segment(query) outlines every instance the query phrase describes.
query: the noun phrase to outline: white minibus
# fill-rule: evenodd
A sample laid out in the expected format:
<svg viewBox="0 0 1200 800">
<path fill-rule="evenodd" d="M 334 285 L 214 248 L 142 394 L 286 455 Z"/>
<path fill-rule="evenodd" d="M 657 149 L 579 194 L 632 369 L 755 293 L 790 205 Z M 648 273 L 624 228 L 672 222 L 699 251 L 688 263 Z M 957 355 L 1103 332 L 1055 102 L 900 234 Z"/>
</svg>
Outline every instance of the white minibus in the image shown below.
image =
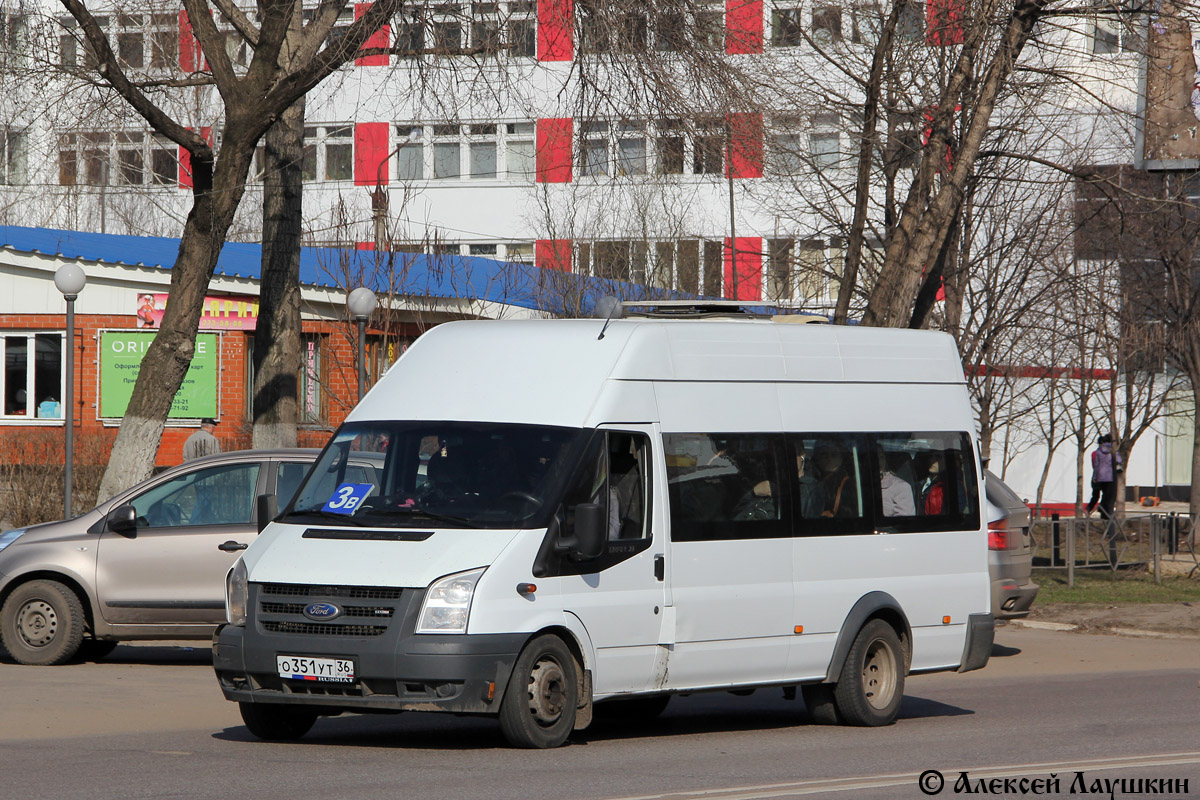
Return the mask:
<svg viewBox="0 0 1200 800">
<path fill-rule="evenodd" d="M 876 727 L 896 720 L 907 674 L 983 667 L 992 647 L 986 526 L 980 515 L 981 473 L 967 388 L 952 337 L 934 332 L 784 323 L 781 317 L 694 316 L 678 320 L 650 310 L 641 316 L 610 320 L 463 321 L 440 325 L 419 338 L 359 404 L 332 438 L 293 500 L 248 548 L 227 577 L 227 623 L 214 636 L 214 664 L 220 687 L 257 737 L 282 740 L 304 735 L 317 717 L 345 712 L 437 711 L 498 716 L 505 739 L 516 747 L 555 747 L 599 714 L 651 718 L 678 693 L 779 687 L 788 698 L 799 690 L 814 721 Z M 349 467 L 352 461 L 377 465 L 371 477 Z"/>
</svg>

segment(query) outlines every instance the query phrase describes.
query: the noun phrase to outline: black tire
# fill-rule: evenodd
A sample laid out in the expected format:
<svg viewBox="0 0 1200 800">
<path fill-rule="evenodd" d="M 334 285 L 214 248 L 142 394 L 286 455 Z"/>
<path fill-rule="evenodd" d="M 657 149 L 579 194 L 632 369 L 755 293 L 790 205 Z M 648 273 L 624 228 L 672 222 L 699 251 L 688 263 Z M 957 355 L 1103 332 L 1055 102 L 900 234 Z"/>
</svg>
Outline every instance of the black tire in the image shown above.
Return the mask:
<svg viewBox="0 0 1200 800">
<path fill-rule="evenodd" d="M 834 684 L 823 683 L 821 684 L 806 684 L 801 687 L 802 695 L 806 708 L 813 723 L 820 725 L 840 725 L 842 721 L 837 709 Z"/>
<path fill-rule="evenodd" d="M 668 694 L 635 697 L 605 701 L 595 705 L 593 712 L 597 721 L 608 722 L 649 722 L 660 716 L 667 707 L 672 696 Z"/>
<path fill-rule="evenodd" d="M 862 727 L 875 727 L 892 724 L 896 719 L 903 696 L 906 661 L 900 640 L 894 629 L 882 619 L 872 619 L 860 630 L 849 651 L 834 692 L 837 710 L 844 724 Z"/>
<path fill-rule="evenodd" d="M 553 748 L 563 744 L 574 727 L 578 702 L 579 669 L 574 655 L 561 639 L 553 635 L 542 635 L 530 642 L 518 657 L 501 704 L 499 719 L 502 732 L 507 742 L 514 747 L 538 749 Z"/>
<path fill-rule="evenodd" d="M 243 720 L 250 732 L 258 738 L 269 741 L 289 741 L 301 738 L 310 730 L 318 716 L 316 712 L 292 706 L 239 702 L 239 709 Z"/>
<path fill-rule="evenodd" d="M 58 582 L 49 580 L 34 580 L 17 587 L 9 596 L 0 612 L 0 636 L 11 657 L 20 664 L 43 666 L 62 665 L 75 657 L 83 638 L 85 619 L 83 607 L 77 595 L 68 587 Z"/>
<path fill-rule="evenodd" d="M 119 641 L 111 640 L 84 639 L 81 643 L 78 653 L 79 660 L 95 662 L 102 660 L 113 652 L 119 644 Z"/>
</svg>

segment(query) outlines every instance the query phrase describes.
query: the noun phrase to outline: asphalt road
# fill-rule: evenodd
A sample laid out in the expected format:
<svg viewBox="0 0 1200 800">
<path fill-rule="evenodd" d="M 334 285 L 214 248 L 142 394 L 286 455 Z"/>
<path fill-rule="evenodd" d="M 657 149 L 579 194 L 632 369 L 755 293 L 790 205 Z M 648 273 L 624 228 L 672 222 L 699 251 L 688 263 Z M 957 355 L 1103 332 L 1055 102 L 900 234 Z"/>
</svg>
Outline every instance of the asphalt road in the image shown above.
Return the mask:
<svg viewBox="0 0 1200 800">
<path fill-rule="evenodd" d="M 779 691 L 760 691 L 747 698 L 716 693 L 676 699 L 660 720 L 634 730 L 596 726 L 553 752 L 506 749 L 494 721 L 423 714 L 324 719 L 298 744 L 268 744 L 253 739 L 215 685 L 206 647 L 122 646 L 104 662 L 43 669 L 0 663 L 0 797 L 99 800 L 106 798 L 251 798 L 255 800 L 341 798 L 544 800 L 635 798 L 743 800 L 808 796 L 850 798 L 924 798 L 916 779 L 928 769 L 944 774 L 942 797 L 951 796 L 964 770 L 979 794 L 979 779 L 1054 780 L 1059 784 L 1026 784 L 1026 796 L 1081 794 L 1075 774 L 1082 771 L 1087 796 L 1111 796 L 1098 781 L 1141 778 L 1188 780 L 1188 795 L 1179 790 L 1158 796 L 1200 797 L 1200 641 L 1142 639 L 1002 628 L 991 664 L 981 672 L 910 677 L 899 722 L 874 731 L 809 725 L 801 700 L 786 702 Z M 1009 796 L 1021 796 L 1014 781 Z"/>
</svg>

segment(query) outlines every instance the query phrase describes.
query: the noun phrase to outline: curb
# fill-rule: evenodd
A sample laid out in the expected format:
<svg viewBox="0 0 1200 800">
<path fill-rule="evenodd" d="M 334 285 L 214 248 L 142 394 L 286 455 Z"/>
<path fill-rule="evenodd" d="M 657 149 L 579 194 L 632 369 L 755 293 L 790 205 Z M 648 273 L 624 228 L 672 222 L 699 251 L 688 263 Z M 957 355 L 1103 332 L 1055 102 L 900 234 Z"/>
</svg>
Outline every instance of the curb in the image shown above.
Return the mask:
<svg viewBox="0 0 1200 800">
<path fill-rule="evenodd" d="M 1079 629 L 1079 625 L 1075 624 L 1033 620 L 1010 620 L 1008 624 L 1015 627 L 1019 627 L 1044 630 L 1061 631 L 1073 631 Z"/>
</svg>

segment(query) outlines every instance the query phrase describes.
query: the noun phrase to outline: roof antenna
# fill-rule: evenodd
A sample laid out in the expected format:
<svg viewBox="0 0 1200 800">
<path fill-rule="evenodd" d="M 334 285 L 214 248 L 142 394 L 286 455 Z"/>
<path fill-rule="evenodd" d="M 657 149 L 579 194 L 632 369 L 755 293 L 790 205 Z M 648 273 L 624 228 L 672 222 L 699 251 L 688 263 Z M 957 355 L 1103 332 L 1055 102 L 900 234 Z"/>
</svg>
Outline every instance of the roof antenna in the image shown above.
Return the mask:
<svg viewBox="0 0 1200 800">
<path fill-rule="evenodd" d="M 618 319 L 622 317 L 622 305 L 618 298 L 610 295 L 599 298 L 595 307 L 595 313 L 597 317 L 604 316 L 605 322 L 596 340 L 603 340 L 608 324 L 614 319 Z"/>
</svg>

